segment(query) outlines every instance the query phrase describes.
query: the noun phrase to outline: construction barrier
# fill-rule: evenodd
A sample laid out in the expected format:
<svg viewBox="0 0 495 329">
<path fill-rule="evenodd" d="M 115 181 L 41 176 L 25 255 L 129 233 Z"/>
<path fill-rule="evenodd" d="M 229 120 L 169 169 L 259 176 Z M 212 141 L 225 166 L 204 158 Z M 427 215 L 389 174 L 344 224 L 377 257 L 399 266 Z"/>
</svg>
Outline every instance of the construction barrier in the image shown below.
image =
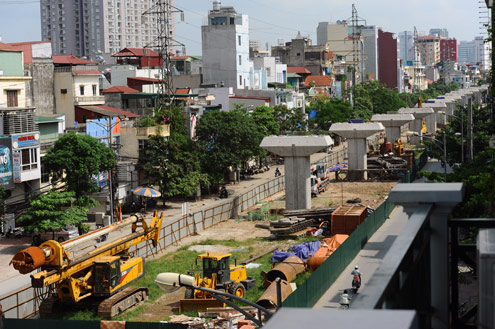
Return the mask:
<svg viewBox="0 0 495 329">
<path fill-rule="evenodd" d="M 311 308 L 330 287 L 361 250 L 368 241 L 371 236 L 377 231 L 386 220 L 395 207 L 387 200 L 365 219 L 363 223 L 359 225 L 345 241 L 326 261 L 313 272 L 309 278 L 290 295 L 283 303 L 283 307 L 300 307 Z M 409 183 L 415 180 L 416 174 L 427 162 L 427 157 L 424 152 L 413 166 L 409 173 L 400 179 L 398 183 Z"/>
<path fill-rule="evenodd" d="M 27 328 L 32 329 L 45 329 L 62 328 L 69 325 L 71 329 L 100 329 L 104 327 L 100 321 L 93 321 L 71 320 L 57 320 L 27 319 L 11 319 L 7 318 L 3 320 L 5 329 L 23 329 Z M 111 328 L 140 329 L 184 329 L 188 327 L 188 325 L 180 324 L 153 322 L 125 322 L 125 326 L 114 326 Z"/>
<path fill-rule="evenodd" d="M 129 250 L 139 256 L 146 257 L 150 257 L 154 256 L 185 238 L 200 232 L 227 219 L 233 218 L 237 218 L 238 214 L 257 204 L 258 202 L 271 196 L 285 189 L 285 180 L 283 175 L 253 187 L 248 188 L 238 194 L 208 206 L 192 211 L 188 214 L 164 219 L 157 248 L 153 247 L 151 242 L 147 241 L 133 247 Z M 5 316 L 9 318 L 25 319 L 37 313 L 39 305 L 39 297 L 46 295 L 46 291 L 37 291 L 29 285 L 6 296 L 0 297 L 0 303 L 2 304 Z M 314 163 L 326 163 L 329 167 L 344 161 L 347 155 L 347 150 L 343 149 L 326 156 Z"/>
</svg>

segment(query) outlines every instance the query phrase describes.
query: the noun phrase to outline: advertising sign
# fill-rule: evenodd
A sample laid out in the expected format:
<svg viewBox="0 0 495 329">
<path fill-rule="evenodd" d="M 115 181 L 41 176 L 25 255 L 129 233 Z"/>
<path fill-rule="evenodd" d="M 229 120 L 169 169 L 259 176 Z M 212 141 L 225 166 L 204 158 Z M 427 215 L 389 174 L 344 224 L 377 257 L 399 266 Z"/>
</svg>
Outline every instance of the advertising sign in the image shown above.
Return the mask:
<svg viewBox="0 0 495 329">
<path fill-rule="evenodd" d="M 0 182 L 4 189 L 14 189 L 13 176 L 13 163 L 12 156 L 11 137 L 1 137 L 0 140 Z"/>
<path fill-rule="evenodd" d="M 12 152 L 13 160 L 13 177 L 14 183 L 21 183 L 21 152 L 16 150 Z"/>
<path fill-rule="evenodd" d="M 28 147 L 36 146 L 40 144 L 40 136 L 38 132 L 34 133 L 33 133 L 18 135 L 13 135 L 12 138 L 12 145 L 13 149 L 23 148 Z"/>
</svg>

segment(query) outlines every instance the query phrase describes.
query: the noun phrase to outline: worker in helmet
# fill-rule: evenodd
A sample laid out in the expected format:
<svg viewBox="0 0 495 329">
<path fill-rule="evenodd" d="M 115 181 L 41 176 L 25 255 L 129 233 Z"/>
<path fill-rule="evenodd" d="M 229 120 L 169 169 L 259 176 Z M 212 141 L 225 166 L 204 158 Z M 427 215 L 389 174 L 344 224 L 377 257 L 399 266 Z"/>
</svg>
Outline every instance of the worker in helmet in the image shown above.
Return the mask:
<svg viewBox="0 0 495 329">
<path fill-rule="evenodd" d="M 352 284 L 352 286 L 354 289 L 356 293 L 357 291 L 361 285 L 361 273 L 359 270 L 357 264 L 354 269 L 351 273 L 351 274 L 353 277 Z"/>
</svg>

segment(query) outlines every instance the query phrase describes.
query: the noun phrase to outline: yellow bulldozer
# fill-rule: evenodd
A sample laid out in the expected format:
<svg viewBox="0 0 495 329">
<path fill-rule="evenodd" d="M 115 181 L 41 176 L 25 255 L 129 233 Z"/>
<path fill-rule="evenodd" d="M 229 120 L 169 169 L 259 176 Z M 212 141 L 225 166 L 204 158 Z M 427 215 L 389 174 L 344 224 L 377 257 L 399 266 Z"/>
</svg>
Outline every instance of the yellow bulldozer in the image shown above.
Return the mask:
<svg viewBox="0 0 495 329">
<path fill-rule="evenodd" d="M 221 290 L 241 298 L 245 298 L 245 291 L 254 287 L 256 282 L 254 278 L 247 276 L 246 268 L 244 265 L 230 264 L 230 259 L 233 254 L 227 253 L 208 252 L 198 256 L 198 260 L 202 261 L 202 277 L 199 272 L 194 275 L 194 271 L 187 273 L 195 278 L 195 286 L 216 290 Z M 191 288 L 186 288 L 184 299 L 180 300 L 180 312 L 195 310 L 205 310 L 209 307 L 224 307 L 223 303 L 212 297 L 211 293 Z"/>
</svg>

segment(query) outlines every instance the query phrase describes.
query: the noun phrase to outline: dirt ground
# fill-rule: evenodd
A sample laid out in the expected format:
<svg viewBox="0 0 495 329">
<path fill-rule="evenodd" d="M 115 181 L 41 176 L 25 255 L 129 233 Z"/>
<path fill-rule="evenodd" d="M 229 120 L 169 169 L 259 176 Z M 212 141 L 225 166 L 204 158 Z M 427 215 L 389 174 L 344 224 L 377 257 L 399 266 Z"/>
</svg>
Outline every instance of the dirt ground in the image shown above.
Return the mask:
<svg viewBox="0 0 495 329">
<path fill-rule="evenodd" d="M 360 198 L 362 204 L 375 209 L 382 203 L 396 182 L 331 182 L 325 192 L 320 194 L 317 198 L 312 198 L 312 208 L 336 207 L 350 199 Z M 200 242 L 207 239 L 224 240 L 234 239 L 243 241 L 254 238 L 268 238 L 270 234 L 268 230 L 256 227 L 262 221 L 236 220 L 227 220 L 216 225 L 196 235 L 184 239 L 177 245 L 166 250 L 166 254 L 172 252 L 183 246 L 197 244 L 194 249 L 198 250 L 219 251 L 225 252 L 229 250 L 224 246 L 220 244 L 216 250 L 214 246 L 202 246 Z M 132 319 L 135 321 L 158 321 L 172 315 L 178 311 L 179 301 L 184 295 L 184 287 L 173 293 L 164 294 L 149 307 L 137 318 Z M 273 240 L 263 239 L 257 244 L 253 253 L 250 257 L 257 255 L 277 247 L 281 249 L 286 249 L 296 242 L 292 240 L 272 241 Z M 271 208 L 279 208 L 284 207 L 285 203 L 284 199 L 285 194 L 281 192 L 267 199 L 271 204 Z M 239 215 L 245 216 L 247 212 Z M 164 253 L 156 257 L 161 257 Z"/>
</svg>

